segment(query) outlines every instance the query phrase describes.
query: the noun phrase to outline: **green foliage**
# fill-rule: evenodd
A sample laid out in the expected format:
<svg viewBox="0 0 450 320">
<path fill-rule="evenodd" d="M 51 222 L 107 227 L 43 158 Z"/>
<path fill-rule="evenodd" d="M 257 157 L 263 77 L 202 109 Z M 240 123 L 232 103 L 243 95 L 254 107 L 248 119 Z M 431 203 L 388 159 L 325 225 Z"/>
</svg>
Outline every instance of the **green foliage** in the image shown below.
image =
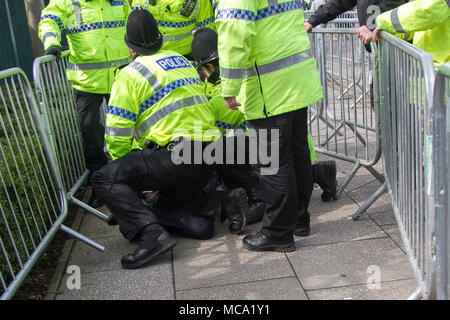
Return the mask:
<svg viewBox="0 0 450 320">
<path fill-rule="evenodd" d="M 27 106 L 27 102 L 22 95 L 18 94 L 16 99 L 13 87 L 6 91 L 6 84 L 3 83 L 0 94 L 0 212 L 0 270 L 4 282 L 8 285 L 40 243 L 60 212 L 60 202 L 59 195 L 50 173 L 50 169 L 45 158 L 39 136 L 34 125 L 33 117 Z"/>
</svg>

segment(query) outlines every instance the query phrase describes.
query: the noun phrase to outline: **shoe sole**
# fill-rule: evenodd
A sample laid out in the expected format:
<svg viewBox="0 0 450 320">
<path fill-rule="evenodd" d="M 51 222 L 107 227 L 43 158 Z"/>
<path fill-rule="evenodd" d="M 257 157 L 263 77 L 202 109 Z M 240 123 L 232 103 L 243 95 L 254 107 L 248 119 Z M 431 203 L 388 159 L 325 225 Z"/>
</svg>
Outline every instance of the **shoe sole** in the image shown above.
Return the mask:
<svg viewBox="0 0 450 320">
<path fill-rule="evenodd" d="M 244 242 L 243 243 L 243 247 L 249 250 L 254 251 L 266 251 L 285 252 L 292 252 L 296 250 L 296 248 L 295 243 L 292 243 L 284 245 L 269 245 L 261 247 L 255 247 L 251 246 Z"/>
<path fill-rule="evenodd" d="M 297 232 L 294 231 L 293 234 L 296 236 L 302 237 L 306 237 L 310 235 L 311 235 L 311 230 L 307 230 L 309 231 Z"/>
<path fill-rule="evenodd" d="M 135 264 L 133 264 L 127 265 L 122 263 L 122 268 L 127 269 L 135 269 L 146 266 L 152 260 L 158 256 L 164 254 L 177 245 L 177 241 L 173 238 L 172 238 L 167 241 L 162 243 L 162 244 L 159 250 L 149 256 L 145 259 Z"/>
<path fill-rule="evenodd" d="M 242 227 L 238 230 L 236 230 L 229 228 L 230 233 L 237 235 L 241 234 L 247 224 L 247 223 L 249 216 L 248 199 L 245 190 L 241 189 L 239 193 L 239 202 L 243 219 Z M 247 207 L 247 210 L 242 210 L 243 207 Z"/>
</svg>

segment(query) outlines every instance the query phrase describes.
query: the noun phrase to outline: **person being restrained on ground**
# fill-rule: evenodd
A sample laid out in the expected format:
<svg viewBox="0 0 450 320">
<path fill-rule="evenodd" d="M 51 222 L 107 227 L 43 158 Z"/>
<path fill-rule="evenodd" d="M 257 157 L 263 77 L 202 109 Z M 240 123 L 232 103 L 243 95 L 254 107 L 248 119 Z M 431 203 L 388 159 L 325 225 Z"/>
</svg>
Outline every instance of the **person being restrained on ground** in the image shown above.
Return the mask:
<svg viewBox="0 0 450 320">
<path fill-rule="evenodd" d="M 134 61 L 120 71 L 116 76 L 108 106 L 105 133 L 107 148 L 113 160 L 95 172 L 92 177 L 92 187 L 109 209 L 120 226 L 120 230 L 126 239 L 140 241 L 136 250 L 122 258 L 122 267 L 127 269 L 144 267 L 155 258 L 174 247 L 177 242 L 173 236 L 167 232 L 162 217 L 174 217 L 178 232 L 195 237 L 201 232 L 203 236 L 212 236 L 213 221 L 229 218 L 237 233 L 243 229 L 248 216 L 248 205 L 245 189 L 236 189 L 226 192 L 201 195 L 201 191 L 214 171 L 214 166 L 193 161 L 175 164 L 172 151 L 180 145 L 187 151 L 191 147 L 191 159 L 196 157 L 193 151 L 202 151 L 221 135 L 214 127 L 214 116 L 195 68 L 182 56 L 173 51 L 160 51 L 162 44 L 162 36 L 150 11 L 137 9 L 131 13 L 128 20 L 125 39 Z M 148 208 L 141 200 L 137 194 L 146 190 L 159 191 L 157 206 L 159 213 Z M 133 137 L 137 139 L 140 149 L 131 150 Z M 167 228 L 175 227 L 171 223 Z M 194 150 L 199 145 L 201 150 Z"/>
</svg>

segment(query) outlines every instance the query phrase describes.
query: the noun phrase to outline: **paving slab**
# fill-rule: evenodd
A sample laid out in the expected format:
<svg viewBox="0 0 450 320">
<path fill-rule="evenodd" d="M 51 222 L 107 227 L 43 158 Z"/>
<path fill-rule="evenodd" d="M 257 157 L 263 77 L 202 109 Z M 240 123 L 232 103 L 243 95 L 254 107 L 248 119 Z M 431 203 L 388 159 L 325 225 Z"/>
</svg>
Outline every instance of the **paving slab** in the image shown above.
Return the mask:
<svg viewBox="0 0 450 320">
<path fill-rule="evenodd" d="M 368 213 L 368 214 L 375 222 L 377 224 L 380 226 L 395 225 L 396 228 L 396 222 L 392 208 L 388 210 L 384 210 L 379 212 Z"/>
<path fill-rule="evenodd" d="M 242 241 L 237 239 L 236 241 L 222 243 L 215 245 L 193 249 L 178 250 L 174 250 L 174 262 L 175 284 L 176 290 L 194 289 L 222 285 L 263 280 L 290 277 L 295 275 L 284 253 L 268 252 L 260 252 L 248 251 L 242 247 Z"/>
<path fill-rule="evenodd" d="M 67 265 L 76 265 L 80 267 L 82 275 L 84 273 L 101 272 L 115 270 L 122 270 L 120 262 L 122 257 L 127 254 L 133 252 L 137 245 L 138 244 L 132 244 L 121 236 L 120 237 L 102 238 L 100 244 L 104 246 L 106 251 L 100 252 L 80 242 L 76 242 Z M 153 265 L 150 268 L 155 265 L 171 263 L 170 253 L 167 253 L 153 261 Z"/>
<path fill-rule="evenodd" d="M 67 273 L 63 278 L 56 299 L 61 300 L 145 300 L 149 299 L 156 300 L 169 300 L 175 298 L 173 284 L 172 271 L 171 264 L 158 264 L 158 265 L 136 270 L 116 270 L 101 272 L 90 273 L 81 275 L 80 284 L 80 289 L 68 289 L 67 282 L 69 276 Z"/>
<path fill-rule="evenodd" d="M 405 249 L 401 236 L 400 232 L 397 226 L 398 225 L 387 225 L 385 226 L 381 226 L 382 228 L 397 245 L 404 251 L 405 251 Z"/>
<path fill-rule="evenodd" d="M 308 299 L 297 278 L 293 277 L 289 277 L 287 278 L 275 279 L 252 282 L 235 284 L 188 290 L 177 291 L 177 299 L 196 300 L 306 300 Z"/>
<path fill-rule="evenodd" d="M 381 274 L 381 281 L 401 280 L 406 279 L 413 278 L 413 274 L 406 255 L 390 238 L 384 238 L 380 239 L 374 239 L 345 242 L 333 244 L 298 248 L 296 252 L 286 254 L 287 255 L 303 287 L 307 290 L 366 284 L 369 275 L 368 273 L 368 266 L 375 266 L 379 267 Z"/>
<path fill-rule="evenodd" d="M 314 189 L 312 195 L 310 202 L 309 208 L 309 212 L 312 214 L 317 213 L 321 213 L 335 211 L 346 211 L 348 216 L 350 216 L 360 207 L 345 193 L 341 194 L 341 195 L 338 199 L 333 201 L 327 202 L 321 200 L 322 189 Z"/>
<path fill-rule="evenodd" d="M 353 221 L 349 212 L 352 213 L 357 210 L 357 206 L 354 203 L 335 210 L 316 212 L 311 213 L 311 235 L 307 237 L 298 237 L 297 247 L 340 242 L 366 239 L 387 237 L 386 233 L 368 216 L 364 214 L 358 221 Z M 341 197 L 347 197 L 345 194 Z"/>
<path fill-rule="evenodd" d="M 360 174 L 353 177 L 348 184 L 345 189 L 345 192 L 348 192 L 356 190 L 362 188 L 367 184 L 374 182 L 376 179 L 373 175 L 369 174 L 366 174 L 366 170 L 362 167 L 359 171 Z"/>
<path fill-rule="evenodd" d="M 83 213 L 83 220 L 79 232 L 88 237 L 92 239 L 96 239 L 96 240 L 107 237 L 122 237 L 118 226 L 110 226 L 104 221 L 91 214 L 87 213 Z M 103 213 L 109 216 L 110 212 L 105 206 L 97 209 Z"/>
<path fill-rule="evenodd" d="M 308 297 L 312 300 L 404 300 L 417 288 L 417 281 L 414 279 L 404 280 L 384 282 L 380 282 L 380 288 L 369 289 L 367 285 L 362 285 L 343 287 L 318 290 L 307 291 Z"/>
<path fill-rule="evenodd" d="M 382 184 L 376 180 L 366 185 L 362 188 L 348 192 L 347 191 L 348 196 L 354 200 L 359 206 L 362 206 L 377 190 Z M 391 209 L 391 205 L 390 198 L 388 192 L 384 192 L 372 205 L 365 213 L 373 213 L 387 210 Z"/>
<path fill-rule="evenodd" d="M 245 227 L 242 235 L 234 235 L 230 233 L 228 227 L 230 223 L 226 222 L 222 224 L 215 224 L 215 230 L 214 235 L 211 239 L 205 240 L 200 240 L 178 237 L 176 236 L 178 243 L 174 250 L 188 249 L 201 248 L 211 246 L 216 246 L 224 243 L 240 241 L 248 234 L 255 233 L 261 229 L 262 222 L 256 223 Z"/>
</svg>

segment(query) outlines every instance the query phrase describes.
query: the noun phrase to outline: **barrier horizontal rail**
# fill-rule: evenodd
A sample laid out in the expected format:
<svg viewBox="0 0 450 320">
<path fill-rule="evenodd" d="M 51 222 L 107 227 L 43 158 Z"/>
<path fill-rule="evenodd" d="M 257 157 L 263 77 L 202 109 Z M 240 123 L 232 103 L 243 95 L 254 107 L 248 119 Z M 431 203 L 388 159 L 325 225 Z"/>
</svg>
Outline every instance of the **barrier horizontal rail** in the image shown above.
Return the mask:
<svg viewBox="0 0 450 320">
<path fill-rule="evenodd" d="M 379 161 L 381 154 L 376 110 L 371 102 L 370 77 L 374 57 L 369 55 L 356 35 L 356 29 L 344 29 L 316 28 L 310 34 L 311 48 L 318 65 L 324 96 L 322 100 L 309 108 L 309 131 L 312 135 L 316 151 L 329 156 L 354 163 L 353 167 L 337 189 L 337 196 L 341 195 L 345 188 L 360 168 L 365 166 L 379 181 L 384 182 L 383 175 L 373 168 Z M 379 194 L 358 211 L 358 216 L 376 200 Z"/>
<path fill-rule="evenodd" d="M 436 297 L 440 300 L 448 300 L 450 296 L 450 247 L 449 243 L 450 239 L 449 197 L 450 167 L 450 125 L 448 121 L 448 117 L 449 113 L 447 111 L 450 107 L 450 63 L 446 63 L 440 67 L 436 76 L 433 97 L 433 155 L 434 179 L 435 207 L 435 214 L 436 228 L 435 232 L 436 246 Z"/>
<path fill-rule="evenodd" d="M 69 52 L 65 50 L 59 60 L 52 56 L 45 56 L 35 59 L 33 66 L 33 74 L 37 98 L 39 105 L 40 112 L 47 129 L 47 133 L 51 146 L 49 153 L 54 157 L 58 167 L 58 171 L 68 200 L 83 208 L 88 212 L 105 221 L 107 220 L 107 216 L 94 208 L 74 197 L 76 193 L 82 186 L 86 184 L 89 177 L 89 170 L 86 168 L 83 149 L 83 143 L 78 121 L 75 103 L 75 98 L 71 83 L 67 79 L 66 74 Z"/>
<path fill-rule="evenodd" d="M 349 10 L 337 16 L 336 19 L 358 19 L 358 15 L 356 10 Z M 314 13 L 316 11 L 310 10 L 306 10 L 305 9 L 304 14 L 305 19 L 309 19 Z"/>
<path fill-rule="evenodd" d="M 434 242 L 432 238 L 434 233 L 434 197 L 432 175 L 433 168 L 431 160 L 432 148 L 432 95 L 435 75 L 432 57 L 427 53 L 387 33 L 382 32 L 379 48 L 379 69 L 377 73 L 380 97 L 380 110 L 381 142 L 386 185 L 388 189 L 395 218 L 401 235 L 404 246 L 418 282 L 418 287 L 409 298 L 414 299 L 421 297 L 425 299 L 433 298 L 434 290 L 435 263 L 433 258 Z"/>
<path fill-rule="evenodd" d="M 0 181 L 1 185 L 0 204 L 0 299 L 10 299 L 15 293 L 55 235 L 60 229 L 87 240 L 76 232 L 62 224 L 68 213 L 66 199 L 62 189 L 54 161 L 45 151 L 49 143 L 42 131 L 43 125 L 40 118 L 32 89 L 29 81 L 23 71 L 17 67 L 0 72 Z"/>
<path fill-rule="evenodd" d="M 359 23 L 358 16 L 356 11 L 348 11 L 339 15 L 333 20 L 323 24 L 324 27 L 331 28 L 355 28 L 359 27 Z M 314 11 L 310 10 L 306 11 L 304 11 L 304 21 L 306 22 L 314 13 Z"/>
</svg>

